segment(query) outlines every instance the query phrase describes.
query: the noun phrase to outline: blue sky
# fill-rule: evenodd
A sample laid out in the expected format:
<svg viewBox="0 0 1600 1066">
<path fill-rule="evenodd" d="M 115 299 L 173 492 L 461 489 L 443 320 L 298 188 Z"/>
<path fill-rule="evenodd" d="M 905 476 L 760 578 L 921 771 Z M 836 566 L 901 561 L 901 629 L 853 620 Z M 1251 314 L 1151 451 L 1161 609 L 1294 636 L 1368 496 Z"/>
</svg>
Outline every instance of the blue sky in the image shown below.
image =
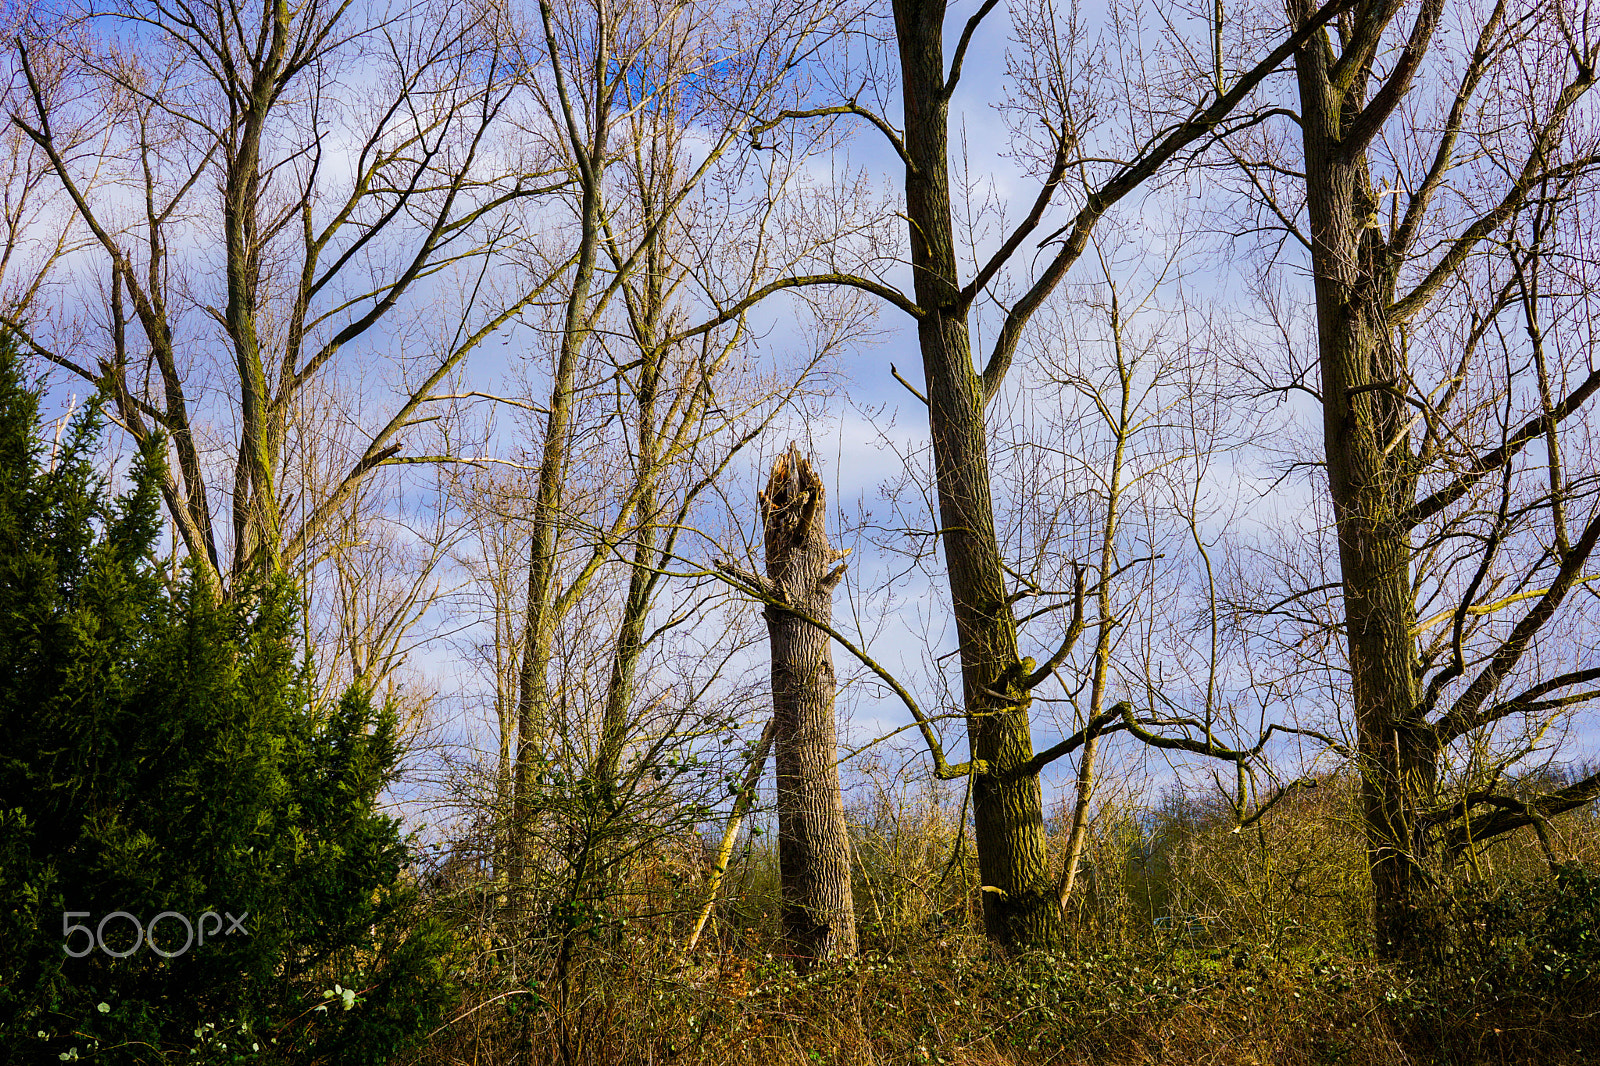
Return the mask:
<svg viewBox="0 0 1600 1066">
<path fill-rule="evenodd" d="M 920 364 L 911 320 L 886 305 L 877 315 L 874 337 L 845 353 L 836 369 L 842 387 L 808 419 L 788 418 L 734 465 L 726 490 L 729 500 L 753 501 L 771 458 L 793 438 L 810 452 L 828 479 L 835 539 L 853 549 L 849 581 L 839 590 L 835 616 L 936 711 L 948 697 L 953 637 L 936 558 L 911 567 L 902 552 L 916 538 L 893 530 L 934 528 L 915 481 L 899 485 L 898 507 L 888 491 L 927 451 L 924 409 L 891 374 L 890 366 L 920 385 Z M 1280 345 L 1254 300 L 1255 265 L 1247 254 L 1231 260 L 1226 235 L 1212 232 L 1228 218 L 1218 185 L 1203 177 L 1183 177 L 1124 204 L 1102 232 L 1111 281 L 1153 297 L 1134 327 L 1161 354 L 1192 347 L 1198 364 L 1246 358 L 1256 349 L 1266 363 Z M 1205 468 L 1203 487 L 1216 504 L 1196 526 L 1199 539 L 1223 555 L 1226 542 L 1284 534 L 1315 554 L 1325 549 L 1315 476 L 1276 477 L 1296 451 L 1314 454 L 1319 417 L 1305 396 L 1263 413 L 1254 434 L 1235 434 Z M 977 241 L 981 257 L 999 241 L 998 214 L 1014 223 L 1035 190 L 1009 121 L 1018 117 L 1007 61 L 1020 55 L 1006 6 L 1000 6 L 974 39 L 950 124 L 956 176 L 970 185 L 992 228 Z M 1025 430 L 1045 444 L 1081 429 L 1082 408 L 1056 408 L 1041 383 L 1048 367 L 1105 356 L 1097 310 L 1110 290 L 1092 253 L 1068 277 L 1054 306 L 1064 330 L 1054 341 L 1031 341 L 1019 358 L 1011 393 L 995 405 L 996 417 L 1015 401 L 1020 413 L 995 430 L 996 447 Z M 345 383 L 351 404 L 379 407 L 399 374 L 401 342 L 427 343 L 448 332 L 451 276 L 444 273 L 413 293 L 405 317 L 368 339 Z M 1165 642 L 1200 615 L 1195 556 L 1167 528 L 1169 592 L 1139 601 L 1145 618 L 1146 658 L 1160 662 Z M 902 163 L 884 138 L 862 120 L 841 118 L 852 133 L 829 157 L 808 162 L 807 173 L 820 184 L 842 184 L 865 174 L 864 190 L 894 190 Z M 514 393 L 519 365 L 544 349 L 541 335 L 525 321 L 474 355 L 462 377 L 462 387 Z M 858 672 L 842 700 L 844 742 L 852 747 L 907 724 L 899 702 L 861 681 Z M 458 644 L 441 637 L 417 650 L 410 665 L 418 687 L 452 695 L 475 683 Z M 774 360 L 809 343 L 798 301 L 779 295 L 752 316 L 764 359 Z M 1290 302 L 1290 344 L 1304 344 L 1293 301 L 1305 298 L 1304 265 L 1291 255 L 1271 271 Z M 1125 114 L 1110 93 L 1121 74 L 1140 73 L 1158 82 L 1163 56 L 1151 53 L 1151 70 L 1097 68 L 1110 130 Z M 513 417 L 503 416 L 490 443 L 492 457 L 511 460 L 529 435 Z M 1178 774 L 1163 759 L 1113 746 L 1113 760 L 1145 765 L 1151 782 L 1170 782 Z M 1036 707 L 1035 744 L 1044 747 L 1072 725 L 1042 702 Z M 1205 690 L 1189 660 L 1169 664 L 1189 675 L 1168 683 L 1174 699 L 1191 703 Z M 1242 698 L 1248 655 L 1235 650 L 1219 690 L 1225 699 Z M 1099 5 L 1083 8 L 1088 40 L 1108 40 L 1108 9 Z M 468 746 L 482 743 L 481 723 L 440 722 L 448 737 Z M 571 216 L 558 206 L 541 208 L 528 219 L 529 229 L 558 228 Z M 1035 625 L 1025 637 L 1023 653 L 1042 657 L 1056 627 Z M 968 0 L 954 7 L 947 26 L 947 48 L 978 3 Z M 85 268 L 74 296 L 92 305 L 101 274 Z M 214 275 L 214 261 L 184 247 L 182 267 Z M 462 620 L 443 607 L 428 622 L 439 634 L 456 630 Z M 732 672 L 757 677 L 763 666 L 758 644 Z M 1059 795 L 1072 764 L 1066 759 L 1047 778 L 1047 794 Z M 1025 279 L 1046 253 L 1027 246 L 1015 270 Z M 709 644 L 726 618 L 708 614 L 694 638 Z M 916 733 L 900 733 L 891 747 L 915 761 Z M 1001 513 L 1024 513 L 1031 501 L 1001 492 Z M 1203 23 L 1177 27 L 1198 50 L 1207 46 Z M 993 327 L 993 311 L 976 323 L 978 358 Z M 213 429 L 222 439 L 232 431 L 224 394 Z M 1138 555 L 1138 524 L 1130 523 L 1123 559 Z M 958 724 L 945 729 L 953 758 L 962 758 Z M 1137 34 L 1141 9 L 1122 8 L 1125 29 Z M 888 92 L 883 117 L 898 124 L 897 96 Z M 82 394 L 83 386 L 57 375 L 56 390 Z M 1175 231 L 1187 226 L 1192 242 L 1175 254 Z M 909 279 L 903 266 L 883 276 L 904 289 Z M 1229 22 L 1230 49 L 1249 35 Z M 842 677 L 852 675 L 846 652 L 835 653 Z M 1174 276 L 1158 283 L 1149 279 L 1168 266 Z M 196 300 L 213 289 L 201 275 Z M 1129 644 L 1128 676 L 1139 658 Z M 1019 401 L 1031 375 L 1030 404 Z M 1092 529 L 1063 534 L 1091 540 Z M 208 322 L 196 305 L 191 320 Z"/>
</svg>

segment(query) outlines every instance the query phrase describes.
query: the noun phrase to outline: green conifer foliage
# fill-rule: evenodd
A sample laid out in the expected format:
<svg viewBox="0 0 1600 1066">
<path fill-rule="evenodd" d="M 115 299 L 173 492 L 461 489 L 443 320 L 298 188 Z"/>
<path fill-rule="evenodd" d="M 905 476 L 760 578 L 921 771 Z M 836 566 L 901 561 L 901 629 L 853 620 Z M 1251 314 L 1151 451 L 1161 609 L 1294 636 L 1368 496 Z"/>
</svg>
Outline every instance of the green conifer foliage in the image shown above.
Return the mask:
<svg viewBox="0 0 1600 1066">
<path fill-rule="evenodd" d="M 429 1033 L 450 999 L 448 934 L 438 924 L 414 918 L 415 895 L 403 873 L 411 855 L 397 823 L 375 807 L 399 757 L 392 715 L 355 694 L 319 710 L 299 648 L 293 592 L 281 584 L 217 605 L 197 583 L 165 577 L 156 560 L 160 465 L 149 450 L 134 461 L 128 492 L 114 498 L 92 459 L 103 426 L 98 404 L 86 405 L 56 442 L 40 430 L 38 394 L 23 382 L 15 340 L 0 337 L 0 1062 L 386 1062 Z M 120 910 L 147 927 L 161 912 L 175 912 L 206 937 L 170 959 L 188 937 L 183 919 L 168 916 L 136 947 L 133 919 L 107 916 Z"/>
</svg>

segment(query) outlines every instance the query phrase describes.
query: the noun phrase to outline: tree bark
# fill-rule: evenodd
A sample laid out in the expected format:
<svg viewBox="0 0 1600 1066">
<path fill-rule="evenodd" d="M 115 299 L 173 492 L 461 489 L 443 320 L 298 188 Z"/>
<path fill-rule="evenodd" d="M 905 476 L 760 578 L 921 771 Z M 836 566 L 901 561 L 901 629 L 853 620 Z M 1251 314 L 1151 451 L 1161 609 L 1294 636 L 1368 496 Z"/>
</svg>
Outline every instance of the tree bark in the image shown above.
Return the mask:
<svg viewBox="0 0 1600 1066">
<path fill-rule="evenodd" d="M 1417 921 L 1423 839 L 1415 824 L 1416 811 L 1431 798 L 1436 756 L 1418 709 L 1411 535 L 1405 515 L 1415 496 L 1416 480 L 1403 394 L 1408 372 L 1387 315 L 1395 290 L 1395 266 L 1385 242 L 1362 134 L 1385 101 L 1366 101 L 1367 76 L 1342 87 L 1333 76 L 1334 51 L 1326 35 L 1319 35 L 1297 54 L 1320 364 L 1327 474 L 1336 520 L 1367 848 L 1374 889 L 1374 927 L 1379 954 L 1387 957 L 1410 955 L 1422 937 Z M 1309 17 L 1311 5 L 1301 3 L 1300 17 Z"/>
<path fill-rule="evenodd" d="M 577 121 L 569 109 L 567 114 L 575 169 L 580 180 L 579 250 L 567 299 L 551 388 L 535 498 L 531 513 L 530 561 L 522 663 L 519 675 L 516 764 L 513 785 L 512 825 L 513 885 L 525 887 L 539 761 L 544 757 L 550 725 L 548 674 L 557 618 L 552 603 L 564 499 L 564 482 L 570 450 L 578 362 L 593 321 L 588 306 L 595 279 L 601 229 L 601 161 L 606 150 L 607 127 L 603 115 L 597 113 L 587 144 L 578 133 Z M 604 55 L 606 27 L 600 25 L 596 54 Z M 550 44 L 552 63 L 559 63 L 552 40 Z"/>
<path fill-rule="evenodd" d="M 987 936 L 1008 950 L 1043 947 L 1059 942 L 1060 926 L 1056 887 L 1051 882 L 1040 784 L 1036 773 L 1019 772 L 1034 756 L 1023 680 L 1031 668 L 1019 662 L 1017 626 L 1008 600 L 993 513 L 988 464 L 984 381 L 974 368 L 953 232 L 948 164 L 948 96 L 945 90 L 942 0 L 896 0 L 894 11 L 900 55 L 907 162 L 906 194 L 916 302 L 925 312 L 919 326 L 943 543 L 962 660 L 964 702 L 973 768 L 975 832 Z"/>
<path fill-rule="evenodd" d="M 857 943 L 851 886 L 851 859 L 836 758 L 835 681 L 829 635 L 805 619 L 830 623 L 832 591 L 844 573 L 843 553 L 829 549 L 825 529 L 825 491 L 821 480 L 794 444 L 774 464 L 765 493 L 759 494 L 765 534 L 767 570 L 771 596 L 766 616 L 771 648 L 783 933 L 803 967 L 815 961 L 855 954 Z"/>
<path fill-rule="evenodd" d="M 1469 219 L 1446 241 L 1432 232 L 1435 194 L 1456 180 L 1478 93 L 1505 52 L 1507 4 L 1497 3 L 1480 24 L 1442 127 L 1422 126 L 1403 107 L 1441 24 L 1444 0 L 1421 0 L 1400 48 L 1390 47 L 1400 5 L 1363 0 L 1341 18 L 1339 35 L 1318 30 L 1295 54 L 1317 322 L 1327 475 L 1337 528 L 1352 707 L 1357 731 L 1377 952 L 1386 957 L 1418 956 L 1435 937 L 1426 915 L 1434 886 L 1426 863 L 1439 826 L 1469 817 L 1472 806 L 1501 799 L 1481 792 L 1453 807 L 1439 805 L 1441 751 L 1476 729 L 1540 707 L 1538 698 L 1590 679 L 1583 670 L 1541 681 L 1489 712 L 1483 708 L 1557 611 L 1597 539 L 1569 546 L 1564 533 L 1565 481 L 1560 472 L 1556 426 L 1580 408 L 1600 382 L 1593 372 L 1558 404 L 1541 379 L 1542 412 L 1520 428 L 1504 425 L 1498 443 L 1485 445 L 1469 417 L 1447 421 L 1455 385 L 1439 401 L 1412 377 L 1404 334 L 1471 258 L 1527 211 L 1541 212 L 1565 194 L 1564 180 L 1593 164 L 1581 158 L 1559 161 L 1572 109 L 1593 88 L 1599 44 L 1558 31 L 1572 64 L 1570 76 L 1528 119 L 1529 142 L 1522 160 L 1502 160 L 1510 179 L 1485 213 Z M 1550 440 L 1549 507 L 1553 524 L 1552 582 L 1505 636 L 1463 647 L 1464 627 L 1505 531 L 1514 470 L 1507 465 L 1526 442 Z M 1469 501 L 1451 517 L 1451 539 L 1482 544 L 1478 576 L 1467 585 L 1455 616 L 1453 649 L 1418 641 L 1417 587 L 1444 583 L 1454 564 L 1437 558 L 1440 534 L 1423 525 L 1459 501 Z M 1480 503 L 1467 500 L 1484 477 L 1500 470 L 1505 478 L 1500 514 L 1486 530 L 1467 524 Z M 1476 675 L 1437 721 L 1428 716 L 1470 664 Z M 1369 161 L 1383 156 L 1402 176 L 1383 179 L 1394 188 L 1377 191 Z M 1289 0 L 1290 19 L 1305 27 L 1315 11 L 1311 0 Z M 1431 159 L 1428 170 L 1412 182 L 1399 158 Z M 1532 303 L 1527 309 L 1535 365 L 1543 356 Z M 1454 382 L 1469 377 L 1475 341 L 1467 342 Z M 1516 395 L 1512 353 L 1507 350 L 1505 395 Z M 1443 835 L 1454 846 L 1472 826 L 1464 821 Z M 1540 709 L 1586 702 L 1592 694 L 1575 693 Z M 1442 474 L 1446 483 L 1418 500 L 1419 486 Z M 1509 281 L 1486 322 L 1509 306 Z M 1419 580 L 1412 572 L 1421 561 L 1436 568 Z M 1390 147 L 1373 154 L 1380 133 Z"/>
</svg>

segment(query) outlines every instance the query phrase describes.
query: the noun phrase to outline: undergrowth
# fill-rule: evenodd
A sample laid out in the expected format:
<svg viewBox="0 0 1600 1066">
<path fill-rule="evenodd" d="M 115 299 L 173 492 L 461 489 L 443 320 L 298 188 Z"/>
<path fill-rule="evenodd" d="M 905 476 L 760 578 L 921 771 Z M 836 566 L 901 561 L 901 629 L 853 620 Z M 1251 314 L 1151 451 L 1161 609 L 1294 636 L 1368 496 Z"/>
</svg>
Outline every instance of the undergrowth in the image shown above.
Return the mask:
<svg viewBox="0 0 1600 1066">
<path fill-rule="evenodd" d="M 798 974 L 776 932 L 777 866 L 769 848 L 747 849 L 706 937 L 686 954 L 687 931 L 706 890 L 689 863 L 657 863 L 612 892 L 577 925 L 567 911 L 550 910 L 542 926 L 512 937 L 492 907 L 479 911 L 464 934 L 478 949 L 460 978 L 466 991 L 453 1018 L 418 1059 L 427 1066 L 559 1064 L 566 1066 L 858 1066 L 1156 1064 L 1179 1066 L 1460 1066 L 1600 1062 L 1600 881 L 1596 832 L 1575 822 L 1565 863 L 1513 842 L 1485 851 L 1438 894 L 1437 937 L 1426 956 L 1401 965 L 1374 962 L 1364 927 L 1360 839 L 1342 813 L 1352 796 L 1327 790 L 1250 835 L 1194 818 L 1101 820 L 1064 950 L 1005 959 L 983 940 L 975 876 L 955 822 L 909 804 L 916 822 L 880 812 L 861 818 L 855 897 L 864 947 L 861 955 Z"/>
<path fill-rule="evenodd" d="M 550 988 L 493 1002 L 434 1045 L 427 1062 L 710 1064 L 741 1066 L 909 1064 L 1339 1064 L 1593 1062 L 1597 1032 L 1570 996 L 1507 998 L 1464 988 L 1448 974 L 1425 968 L 1386 967 L 1361 959 L 1248 945 L 1171 946 L 1142 953 L 1057 952 L 1007 960 L 991 955 L 980 937 L 963 934 L 892 955 L 869 953 L 800 975 L 777 953 L 712 955 L 684 960 L 641 938 L 593 954 L 573 975 L 565 998 Z"/>
</svg>

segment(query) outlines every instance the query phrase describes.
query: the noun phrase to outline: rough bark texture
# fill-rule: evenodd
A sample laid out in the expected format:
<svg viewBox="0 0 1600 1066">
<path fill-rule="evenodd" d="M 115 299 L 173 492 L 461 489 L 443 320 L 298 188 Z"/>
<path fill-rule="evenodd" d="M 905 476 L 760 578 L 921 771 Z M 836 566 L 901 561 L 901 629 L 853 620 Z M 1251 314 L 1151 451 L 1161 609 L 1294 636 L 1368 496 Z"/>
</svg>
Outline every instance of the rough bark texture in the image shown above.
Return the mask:
<svg viewBox="0 0 1600 1066">
<path fill-rule="evenodd" d="M 1369 69 L 1341 84 L 1333 77 L 1336 58 L 1328 38 L 1321 34 L 1297 54 L 1321 377 L 1327 473 L 1337 526 L 1353 705 L 1363 786 L 1363 815 L 1374 888 L 1376 941 L 1381 955 L 1408 954 L 1421 937 L 1416 922 L 1423 840 L 1415 825 L 1416 810 L 1432 796 L 1435 753 L 1418 710 L 1411 534 L 1404 516 L 1415 495 L 1415 473 L 1402 390 L 1407 370 L 1386 314 L 1395 290 L 1394 265 L 1386 247 L 1361 131 L 1372 127 L 1375 114 L 1367 101 Z M 1303 3 L 1299 15 L 1309 17 L 1311 4 Z"/>
<path fill-rule="evenodd" d="M 1060 940 L 1057 890 L 1050 877 L 1038 774 L 1020 771 L 1034 755 L 1015 622 L 1007 596 L 991 501 L 983 379 L 974 368 L 953 233 L 948 165 L 948 96 L 945 90 L 943 28 L 946 6 L 943 0 L 896 0 L 894 11 L 901 62 L 905 147 L 907 152 L 906 201 L 917 305 L 925 310 L 919 328 L 944 550 L 962 660 L 964 704 L 972 759 L 985 765 L 972 784 L 976 839 L 987 936 L 1008 951 L 1048 946 Z"/>
<path fill-rule="evenodd" d="M 825 531 L 825 493 L 820 479 L 794 445 L 773 466 L 766 491 L 759 496 L 765 533 L 767 571 L 773 600 L 766 612 L 771 648 L 783 932 L 801 963 L 854 954 L 857 942 L 852 898 L 850 849 L 836 759 L 835 680 L 829 635 L 777 603 L 785 604 L 811 619 L 830 623 L 832 592 L 844 572 L 841 553 L 829 549 Z"/>
<path fill-rule="evenodd" d="M 640 358 L 638 386 L 634 391 L 636 428 L 634 448 L 638 525 L 634 540 L 628 590 L 617 635 L 594 778 L 610 802 L 614 802 L 628 730 L 638 664 L 644 650 L 647 622 L 664 564 L 657 546 L 658 481 L 661 462 L 663 428 L 656 405 L 662 384 L 664 353 L 659 343 L 660 326 L 667 309 L 663 252 L 659 238 L 647 241 L 645 258 L 648 265 L 639 298 L 644 312 L 635 317 Z"/>
<path fill-rule="evenodd" d="M 1491 208 L 1442 242 L 1430 229 L 1432 197 L 1459 178 L 1458 146 L 1488 72 L 1505 52 L 1507 4 L 1497 3 L 1480 24 L 1442 128 L 1422 124 L 1403 107 L 1443 20 L 1444 0 L 1422 0 L 1414 9 L 1380 0 L 1363 0 L 1340 17 L 1337 36 L 1320 30 L 1295 55 L 1316 308 L 1327 474 L 1337 527 L 1353 710 L 1363 782 L 1364 819 L 1374 891 L 1374 932 L 1380 955 L 1415 956 L 1433 939 L 1427 857 L 1435 827 L 1466 814 L 1439 805 L 1440 752 L 1473 729 L 1533 707 L 1511 699 L 1500 713 L 1479 716 L 1485 700 L 1507 678 L 1566 595 L 1565 579 L 1586 564 L 1588 549 L 1568 551 L 1557 533 L 1557 578 L 1493 651 L 1473 650 L 1475 678 L 1440 720 L 1427 718 L 1445 687 L 1468 670 L 1457 628 L 1455 662 L 1441 664 L 1417 640 L 1415 564 L 1433 555 L 1421 523 L 1468 496 L 1486 473 L 1503 469 L 1524 443 L 1549 434 L 1553 456 L 1555 424 L 1579 408 L 1600 380 L 1593 375 L 1558 404 L 1544 391 L 1544 414 L 1464 462 L 1453 448 L 1479 449 L 1470 421 L 1442 424 L 1451 403 L 1422 396 L 1408 366 L 1403 333 L 1451 276 L 1550 188 L 1568 117 L 1594 84 L 1598 46 L 1560 30 L 1573 67 L 1568 81 L 1527 115 L 1530 141 L 1522 160 L 1499 160 L 1510 180 L 1493 198 Z M 1433 160 L 1420 180 L 1384 178 L 1394 188 L 1376 188 L 1368 155 L 1380 136 L 1403 157 Z M 1289 0 L 1290 17 L 1302 27 L 1314 16 L 1314 0 Z M 1527 690 L 1542 695 L 1581 681 L 1577 672 Z M 1442 472 L 1452 479 L 1419 501 L 1419 484 Z M 1551 508 L 1560 511 L 1563 479 L 1553 464 Z M 1483 537 L 1486 567 L 1499 531 Z M 1411 21 L 1402 46 L 1397 31 L 1402 14 Z M 1426 431 L 1416 428 L 1414 404 L 1426 415 Z M 1457 374 L 1471 375 L 1469 347 Z M 1477 591 L 1475 583 L 1460 607 L 1465 613 Z M 1416 261 L 1429 264 L 1419 281 Z"/>
</svg>

